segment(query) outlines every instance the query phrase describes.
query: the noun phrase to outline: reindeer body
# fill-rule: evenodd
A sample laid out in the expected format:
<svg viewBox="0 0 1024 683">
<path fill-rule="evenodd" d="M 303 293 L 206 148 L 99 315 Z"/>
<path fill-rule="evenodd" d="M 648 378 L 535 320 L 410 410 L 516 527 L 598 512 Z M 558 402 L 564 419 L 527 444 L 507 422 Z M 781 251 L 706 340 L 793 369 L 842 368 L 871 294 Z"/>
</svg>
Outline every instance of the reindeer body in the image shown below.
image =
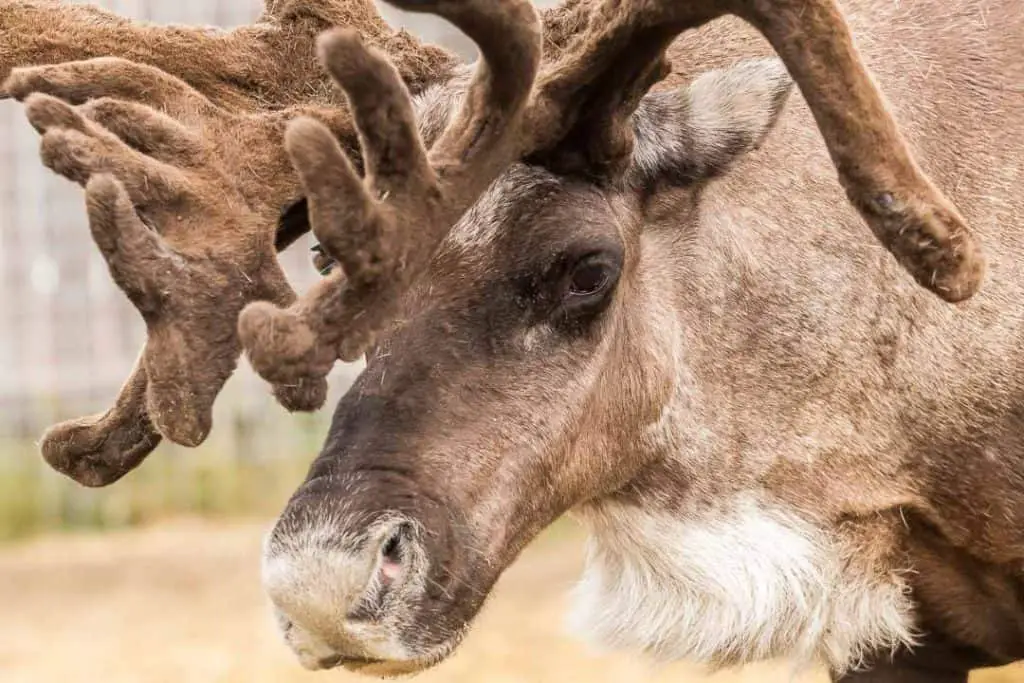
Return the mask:
<svg viewBox="0 0 1024 683">
<path fill-rule="evenodd" d="M 969 668 L 1024 658 L 1019 517 L 1024 511 L 1018 348 L 1024 135 L 1024 16 L 1011 0 L 851 0 L 842 4 L 862 54 L 902 127 L 902 138 L 858 60 L 832 0 L 681 0 L 637 2 L 571 0 L 546 14 L 542 24 L 523 0 L 395 1 L 454 21 L 480 45 L 486 67 L 473 72 L 384 28 L 363 0 L 270 1 L 262 25 L 228 35 L 131 25 L 102 13 L 29 0 L 0 1 L 0 19 L 12 46 L 0 68 L 110 55 L 142 60 L 103 59 L 16 70 L 5 84 L 43 136 L 43 161 L 85 187 L 91 227 L 115 279 L 144 315 L 150 332 L 145 354 L 109 413 L 56 426 L 42 442 L 52 466 L 87 485 L 109 485 L 141 463 L 163 437 L 196 446 L 211 429 L 211 405 L 243 349 L 289 410 L 318 407 L 332 363 L 366 354 L 368 367 L 338 405 L 327 442 L 267 540 L 263 578 L 286 639 L 305 666 L 388 674 L 416 672 L 445 658 L 458 644 L 498 576 L 541 529 L 570 508 L 592 530 L 588 566 L 577 592 L 577 624 L 606 644 L 725 666 L 776 656 L 826 662 L 837 679 L 880 682 L 965 681 Z M 290 290 L 272 255 L 310 227 L 340 269 L 300 298 Z M 346 110 L 308 63 L 270 48 L 282 40 L 301 53 L 324 28 L 353 25 L 318 39 L 321 61 L 346 94 Z M 647 96 L 674 35 L 699 25 L 668 49 L 677 73 Z M 972 298 L 985 267 L 966 225 L 979 233 L 988 263 L 985 287 Z M 208 70 L 182 59 L 175 42 L 192 45 Z M 804 95 L 787 101 L 789 69 Z M 32 37 L 52 14 L 55 37 Z M 397 69 L 365 41 L 392 53 Z"/>
<path fill-rule="evenodd" d="M 1024 252 L 1024 135 L 1024 13 L 1012 2 L 896 3 L 856 0 L 842 3 L 861 50 L 924 167 L 975 225 L 990 261 L 984 290 L 968 302 L 952 308 L 917 288 L 878 245 L 856 239 L 861 220 L 846 202 L 804 101 L 794 97 L 762 148 L 703 189 L 696 228 L 678 229 L 689 198 L 658 197 L 651 208 L 644 252 L 660 323 L 682 390 L 658 427 L 668 454 L 621 491 L 580 511 L 595 533 L 578 624 L 597 623 L 601 639 L 675 655 L 756 658 L 785 642 L 787 652 L 806 647 L 809 636 L 825 660 L 867 656 L 853 641 L 876 647 L 916 638 L 957 652 L 965 669 L 1024 658 L 1024 530 L 1023 368 L 1020 353 Z M 770 54 L 762 39 L 740 22 L 722 21 L 681 37 L 671 51 L 675 65 L 714 66 L 743 55 Z M 808 599 L 804 622 L 770 593 L 796 590 Z M 639 596 L 643 585 L 660 587 L 656 595 Z M 820 585 L 832 581 L 835 589 L 825 598 Z M 688 583 L 671 586 L 671 571 Z"/>
</svg>

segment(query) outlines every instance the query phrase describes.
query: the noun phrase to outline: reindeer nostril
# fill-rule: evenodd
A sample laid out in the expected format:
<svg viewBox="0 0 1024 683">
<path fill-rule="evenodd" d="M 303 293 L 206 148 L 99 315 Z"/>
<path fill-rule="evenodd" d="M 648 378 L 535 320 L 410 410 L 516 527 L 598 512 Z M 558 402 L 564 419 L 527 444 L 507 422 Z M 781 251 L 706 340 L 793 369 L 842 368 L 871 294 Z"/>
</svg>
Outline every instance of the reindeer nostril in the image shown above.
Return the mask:
<svg viewBox="0 0 1024 683">
<path fill-rule="evenodd" d="M 409 559 L 408 555 L 411 532 L 408 524 L 400 524 L 391 534 L 381 547 L 381 556 L 380 565 L 381 577 L 385 586 L 389 586 L 400 579 Z"/>
<path fill-rule="evenodd" d="M 408 537 L 408 528 L 403 523 L 388 537 L 381 550 L 381 573 L 385 585 L 389 585 L 400 579 L 403 572 L 403 563 L 406 551 L 406 541 Z"/>
<path fill-rule="evenodd" d="M 402 530 L 400 529 L 388 539 L 382 550 L 382 554 L 385 560 L 400 564 L 402 559 Z"/>
<path fill-rule="evenodd" d="M 376 664 L 380 664 L 384 660 L 358 657 L 349 657 L 342 655 L 333 655 L 331 656 L 322 658 L 317 661 L 317 664 L 320 669 L 332 669 L 343 665 L 352 669 L 356 669 Z"/>
<path fill-rule="evenodd" d="M 318 660 L 317 664 L 320 669 L 331 669 L 336 667 L 342 663 L 345 658 L 341 655 L 334 655 L 322 658 Z"/>
</svg>

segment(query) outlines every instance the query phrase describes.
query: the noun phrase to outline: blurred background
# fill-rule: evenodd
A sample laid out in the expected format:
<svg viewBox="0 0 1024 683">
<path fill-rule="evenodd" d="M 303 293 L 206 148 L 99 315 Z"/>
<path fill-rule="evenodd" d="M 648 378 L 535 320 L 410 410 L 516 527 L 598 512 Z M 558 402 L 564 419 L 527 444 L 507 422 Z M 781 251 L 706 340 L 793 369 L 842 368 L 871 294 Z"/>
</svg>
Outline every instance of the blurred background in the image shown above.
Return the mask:
<svg viewBox="0 0 1024 683">
<path fill-rule="evenodd" d="M 260 538 L 301 479 L 324 436 L 331 408 L 312 415 L 287 415 L 244 360 L 217 402 L 214 433 L 200 449 L 183 449 L 164 442 L 143 466 L 109 489 L 85 490 L 51 471 L 39 457 L 36 441 L 45 428 L 56 421 L 106 410 L 127 375 L 144 340 L 143 322 L 116 287 L 89 236 L 80 189 L 45 170 L 38 158 L 38 135 L 26 124 L 20 105 L 0 101 L 0 682 L 5 683 L 200 683 L 362 680 L 342 672 L 305 674 L 277 636 L 258 583 Z M 796 673 L 780 662 L 707 678 L 685 664 L 656 668 L 628 655 L 598 655 L 564 634 L 565 594 L 580 573 L 582 535 L 568 522 L 560 522 L 538 539 L 502 580 L 471 636 L 453 659 L 417 680 L 459 683 L 673 681 L 824 681 L 821 671 Z M 95 3 L 127 16 L 161 22 L 232 26 L 251 22 L 259 15 L 261 0 L 107 0 Z M 389 22 L 471 57 L 475 47 L 442 20 L 380 8 Z M 314 281 L 306 240 L 284 254 L 285 267 L 299 291 Z M 337 366 L 331 377 L 331 407 L 361 367 Z M 978 681 L 1024 681 L 1024 676 L 1005 670 L 977 676 Z"/>
</svg>

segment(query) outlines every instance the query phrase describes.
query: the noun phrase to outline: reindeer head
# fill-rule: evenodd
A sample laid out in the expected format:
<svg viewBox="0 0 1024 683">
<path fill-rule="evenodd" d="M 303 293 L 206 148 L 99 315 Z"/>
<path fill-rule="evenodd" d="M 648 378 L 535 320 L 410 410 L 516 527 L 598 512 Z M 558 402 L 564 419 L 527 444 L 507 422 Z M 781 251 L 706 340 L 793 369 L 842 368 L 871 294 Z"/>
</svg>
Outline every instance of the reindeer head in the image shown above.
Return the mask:
<svg viewBox="0 0 1024 683">
<path fill-rule="evenodd" d="M 52 168 L 86 184 L 94 233 L 117 279 L 151 324 L 144 371 L 127 384 L 122 403 L 159 416 L 162 396 L 186 413 L 211 402 L 226 373 L 207 381 L 189 368 L 216 355 L 232 362 L 241 345 L 259 374 L 311 406 L 333 362 L 366 357 L 368 366 L 337 407 L 327 443 L 266 541 L 264 579 L 287 641 L 309 668 L 343 665 L 370 673 L 411 673 L 441 660 L 456 646 L 496 580 L 531 538 L 572 506 L 618 491 L 669 449 L 667 418 L 688 404 L 672 317 L 676 302 L 662 292 L 673 258 L 685 252 L 685 211 L 669 232 L 649 227 L 650 199 L 666 186 L 686 193 L 694 215 L 704 186 L 764 140 L 785 103 L 792 75 L 809 102 L 849 196 L 880 239 L 920 283 L 952 302 L 970 296 L 980 283 L 983 262 L 957 212 L 920 173 L 853 48 L 843 20 L 832 1 L 572 2 L 548 14 L 544 61 L 538 21 L 527 0 L 403 0 L 395 5 L 444 16 L 477 42 L 483 55 L 473 71 L 451 69 L 414 97 L 402 72 L 352 31 L 329 31 L 318 40 L 320 59 L 346 97 L 345 117 L 332 109 L 241 117 L 203 101 L 198 121 L 216 142 L 192 171 L 196 106 L 194 90 L 162 75 L 163 92 L 186 93 L 191 105 L 165 115 L 83 97 L 77 107 L 35 94 L 28 104 Z M 680 91 L 647 92 L 667 71 L 664 52 L 677 34 L 727 12 L 740 15 L 761 29 L 783 60 L 751 60 L 701 75 Z M 294 300 L 278 278 L 264 225 L 299 195 L 328 263 L 339 264 L 311 291 Z M 297 188 L 280 179 L 272 202 L 235 177 L 245 155 L 225 142 L 239 124 L 254 125 L 274 169 L 285 152 L 298 175 Z M 222 319 L 238 322 L 237 337 L 218 322 L 185 325 L 203 306 L 172 295 L 184 281 L 233 295 Z M 79 64 L 13 74 L 6 89 L 22 98 L 42 88 L 64 98 Z M 203 401 L 155 383 L 154 367 L 192 344 L 205 351 L 176 366 Z M 214 279 L 221 257 L 265 289 L 249 296 L 240 280 Z M 167 435 L 188 421 L 162 419 L 157 427 Z M 178 337 L 158 349 L 169 327 Z"/>
</svg>

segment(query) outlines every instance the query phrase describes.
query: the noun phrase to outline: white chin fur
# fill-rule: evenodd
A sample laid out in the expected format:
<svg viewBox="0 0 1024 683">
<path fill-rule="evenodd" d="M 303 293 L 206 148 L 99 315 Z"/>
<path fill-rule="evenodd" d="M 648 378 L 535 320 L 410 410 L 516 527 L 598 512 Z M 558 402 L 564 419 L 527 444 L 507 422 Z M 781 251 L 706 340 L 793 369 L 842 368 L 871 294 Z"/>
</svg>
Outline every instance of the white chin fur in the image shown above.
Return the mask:
<svg viewBox="0 0 1024 683">
<path fill-rule="evenodd" d="M 744 497 L 694 516 L 676 518 L 615 504 L 602 503 L 588 508 L 580 515 L 591 531 L 584 574 L 574 593 L 574 607 L 568 624 L 573 632 L 604 648 L 642 651 L 662 661 L 693 661 L 719 668 L 773 658 L 789 658 L 799 667 L 823 662 L 837 674 L 861 664 L 866 655 L 912 643 L 911 608 L 906 585 L 895 572 L 854 571 L 838 544 L 826 532 L 785 510 Z"/>
</svg>

